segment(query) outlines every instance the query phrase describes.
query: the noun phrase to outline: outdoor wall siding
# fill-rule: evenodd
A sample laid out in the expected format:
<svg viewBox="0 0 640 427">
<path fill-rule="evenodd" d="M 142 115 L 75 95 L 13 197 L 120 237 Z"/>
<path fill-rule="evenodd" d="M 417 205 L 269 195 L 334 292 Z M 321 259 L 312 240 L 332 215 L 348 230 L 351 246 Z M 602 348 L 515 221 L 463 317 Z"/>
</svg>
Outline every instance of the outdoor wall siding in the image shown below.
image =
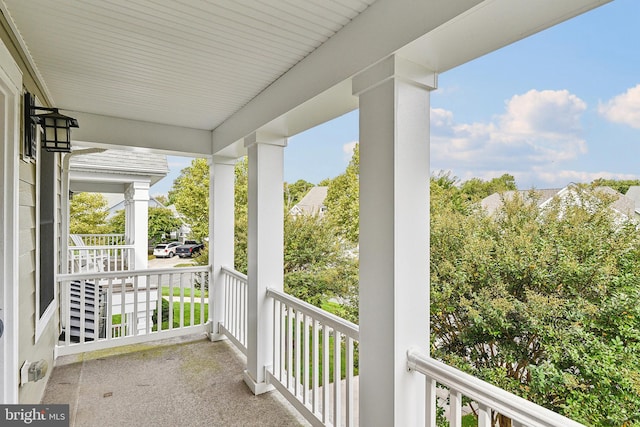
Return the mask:
<svg viewBox="0 0 640 427">
<path fill-rule="evenodd" d="M 46 383 L 53 368 L 54 361 L 53 357 L 56 337 L 58 332 L 58 315 L 56 314 L 45 328 L 37 342 L 35 340 L 36 316 L 36 255 L 37 242 L 36 237 L 36 164 L 20 161 L 19 178 L 19 310 L 19 366 L 15 369 L 19 369 L 26 360 L 31 361 L 45 360 L 49 367 L 47 375 L 42 381 L 27 383 L 19 389 L 19 402 L 24 403 L 39 403 L 45 390 Z"/>
</svg>

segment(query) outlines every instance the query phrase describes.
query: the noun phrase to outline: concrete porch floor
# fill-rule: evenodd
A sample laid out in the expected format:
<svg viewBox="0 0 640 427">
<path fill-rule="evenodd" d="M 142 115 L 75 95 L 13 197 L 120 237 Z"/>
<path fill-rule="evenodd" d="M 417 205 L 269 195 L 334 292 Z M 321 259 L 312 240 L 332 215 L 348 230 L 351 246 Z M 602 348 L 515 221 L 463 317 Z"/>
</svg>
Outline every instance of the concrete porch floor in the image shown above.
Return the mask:
<svg viewBox="0 0 640 427">
<path fill-rule="evenodd" d="M 276 390 L 256 397 L 243 382 L 244 356 L 225 341 L 213 342 L 199 335 L 61 357 L 57 360 L 42 401 L 43 404 L 69 404 L 71 426 L 215 426 L 293 426 L 309 425 Z"/>
</svg>

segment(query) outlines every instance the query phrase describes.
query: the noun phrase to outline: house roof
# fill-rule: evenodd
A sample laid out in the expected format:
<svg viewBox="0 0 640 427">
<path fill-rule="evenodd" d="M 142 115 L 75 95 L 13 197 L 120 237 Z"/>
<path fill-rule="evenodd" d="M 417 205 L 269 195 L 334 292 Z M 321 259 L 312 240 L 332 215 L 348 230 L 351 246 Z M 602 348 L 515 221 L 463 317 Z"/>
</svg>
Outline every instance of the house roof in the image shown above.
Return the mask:
<svg viewBox="0 0 640 427">
<path fill-rule="evenodd" d="M 630 186 L 625 196 L 634 201 L 635 206 L 635 210 L 639 215 L 640 213 L 640 186 Z"/>
<path fill-rule="evenodd" d="M 309 215 L 322 214 L 322 208 L 325 207 L 324 202 L 326 198 L 328 190 L 328 187 L 324 186 L 316 186 L 311 188 L 303 198 L 291 210 L 291 214 L 296 215 L 300 214 Z"/>
<path fill-rule="evenodd" d="M 480 205 L 490 216 L 502 206 L 504 200 L 511 200 L 515 194 L 519 194 L 525 201 L 534 201 L 538 207 L 542 207 L 548 203 L 556 196 L 560 197 L 570 191 L 573 185 L 559 189 L 522 190 L 514 191 L 508 191 L 501 193 L 495 193 L 481 200 Z M 606 186 L 596 187 L 596 191 L 613 196 L 614 198 L 611 207 L 629 218 L 634 218 L 635 204 L 634 199 L 622 194 L 611 188 Z"/>
<path fill-rule="evenodd" d="M 114 0 L 55 1 L 47 0 L 3 0 L 0 4 L 0 21 L 11 34 L 13 49 L 28 69 L 28 81 L 36 83 L 44 104 L 55 105 L 79 120 L 80 127 L 72 132 L 73 139 L 88 144 L 147 148 L 177 154 L 240 156 L 247 152 L 242 140 L 257 131 L 290 136 L 357 108 L 359 98 L 352 93 L 352 77 L 393 54 L 438 74 L 605 3 L 609 0 L 539 0 L 535 2 L 506 0 L 380 0 L 236 1 Z"/>
<path fill-rule="evenodd" d="M 147 182 L 151 186 L 159 181 L 169 173 L 169 169 L 166 155 L 147 152 L 136 152 L 110 149 L 100 152 L 94 152 L 83 154 L 81 150 L 76 151 L 69 157 L 70 189 L 76 192 L 89 191 L 87 192 L 116 193 L 123 194 L 128 184 L 137 181 Z"/>
<path fill-rule="evenodd" d="M 135 152 L 110 149 L 100 153 L 95 153 L 73 156 L 70 161 L 70 166 L 72 170 L 96 170 L 109 171 L 113 173 L 122 172 L 129 174 L 146 175 L 151 175 L 160 179 L 168 174 L 169 169 L 166 155 L 147 152 Z"/>
<path fill-rule="evenodd" d="M 561 188 L 556 188 L 552 189 L 521 190 L 515 191 L 507 191 L 500 193 L 493 193 L 480 201 L 480 206 L 490 215 L 503 206 L 503 200 L 512 200 L 515 194 L 519 194 L 524 200 L 531 201 L 535 200 L 537 206 L 540 206 L 552 198 L 562 190 Z"/>
</svg>

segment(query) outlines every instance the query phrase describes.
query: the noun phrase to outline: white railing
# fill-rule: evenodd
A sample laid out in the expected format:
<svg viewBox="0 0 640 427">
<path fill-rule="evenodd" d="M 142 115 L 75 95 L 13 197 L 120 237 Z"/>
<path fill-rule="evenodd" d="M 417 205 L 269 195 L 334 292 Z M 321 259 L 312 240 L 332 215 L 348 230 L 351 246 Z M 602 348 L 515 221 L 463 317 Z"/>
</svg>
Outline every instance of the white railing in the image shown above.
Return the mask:
<svg viewBox="0 0 640 427">
<path fill-rule="evenodd" d="M 83 246 L 106 246 L 125 245 L 126 243 L 124 234 L 71 234 L 70 237 L 70 245 Z M 82 244 L 78 243 L 82 242 Z"/>
<path fill-rule="evenodd" d="M 359 338 L 359 330 L 358 326 L 339 317 L 277 290 L 269 289 L 266 294 L 273 299 L 273 366 L 267 370 L 268 382 L 275 386 L 298 410 L 310 422 L 315 425 L 342 425 L 349 426 L 358 425 L 356 390 L 358 379 L 355 374 L 357 367 L 357 342 Z"/>
<path fill-rule="evenodd" d="M 228 338 L 246 355 L 247 351 L 247 276 L 230 268 L 222 267 L 224 294 L 224 319 L 223 323 L 219 325 L 220 331 Z"/>
<path fill-rule="evenodd" d="M 154 269 L 119 272 L 72 274 L 58 275 L 57 280 L 60 285 L 62 300 L 61 320 L 64 338 L 60 340 L 56 348 L 57 355 L 70 354 L 206 331 L 209 303 L 209 267 Z"/>
<path fill-rule="evenodd" d="M 71 274 L 81 273 L 102 272 L 113 272 L 126 271 L 132 263 L 135 251 L 134 245 L 121 245 L 117 246 L 73 246 L 68 248 L 69 270 Z"/>
<path fill-rule="evenodd" d="M 436 425 L 436 407 L 438 399 L 436 395 L 437 384 L 448 388 L 448 410 L 445 414 L 451 427 L 460 427 L 462 423 L 462 400 L 463 396 L 471 400 L 472 404 L 478 415 L 478 427 L 490 427 L 492 423 L 492 417 L 499 414 L 512 419 L 512 427 L 579 427 L 583 425 L 513 394 L 427 356 L 416 349 L 408 350 L 408 368 L 426 375 L 426 426 L 431 427 Z"/>
</svg>

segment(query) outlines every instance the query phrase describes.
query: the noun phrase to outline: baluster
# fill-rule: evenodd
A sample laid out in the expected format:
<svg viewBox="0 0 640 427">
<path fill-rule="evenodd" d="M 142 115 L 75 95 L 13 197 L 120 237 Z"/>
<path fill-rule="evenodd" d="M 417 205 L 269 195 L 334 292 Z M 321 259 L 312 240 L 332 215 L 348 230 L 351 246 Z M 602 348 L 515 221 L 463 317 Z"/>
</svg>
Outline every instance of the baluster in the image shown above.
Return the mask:
<svg viewBox="0 0 640 427">
<path fill-rule="evenodd" d="M 436 427 L 437 400 L 437 396 L 436 389 L 437 391 L 436 381 L 432 378 L 426 376 L 426 395 L 425 393 L 426 401 L 426 419 L 425 417 L 427 427 Z"/>
<path fill-rule="evenodd" d="M 450 427 L 462 427 L 461 415 L 462 401 L 462 394 L 458 391 L 450 388 L 450 417 L 449 419 L 450 423 Z"/>
<path fill-rule="evenodd" d="M 479 403 L 478 414 L 478 427 L 491 427 L 491 409 L 487 406 Z M 513 427 L 520 427 L 516 425 L 518 424 L 514 424 Z"/>
</svg>

